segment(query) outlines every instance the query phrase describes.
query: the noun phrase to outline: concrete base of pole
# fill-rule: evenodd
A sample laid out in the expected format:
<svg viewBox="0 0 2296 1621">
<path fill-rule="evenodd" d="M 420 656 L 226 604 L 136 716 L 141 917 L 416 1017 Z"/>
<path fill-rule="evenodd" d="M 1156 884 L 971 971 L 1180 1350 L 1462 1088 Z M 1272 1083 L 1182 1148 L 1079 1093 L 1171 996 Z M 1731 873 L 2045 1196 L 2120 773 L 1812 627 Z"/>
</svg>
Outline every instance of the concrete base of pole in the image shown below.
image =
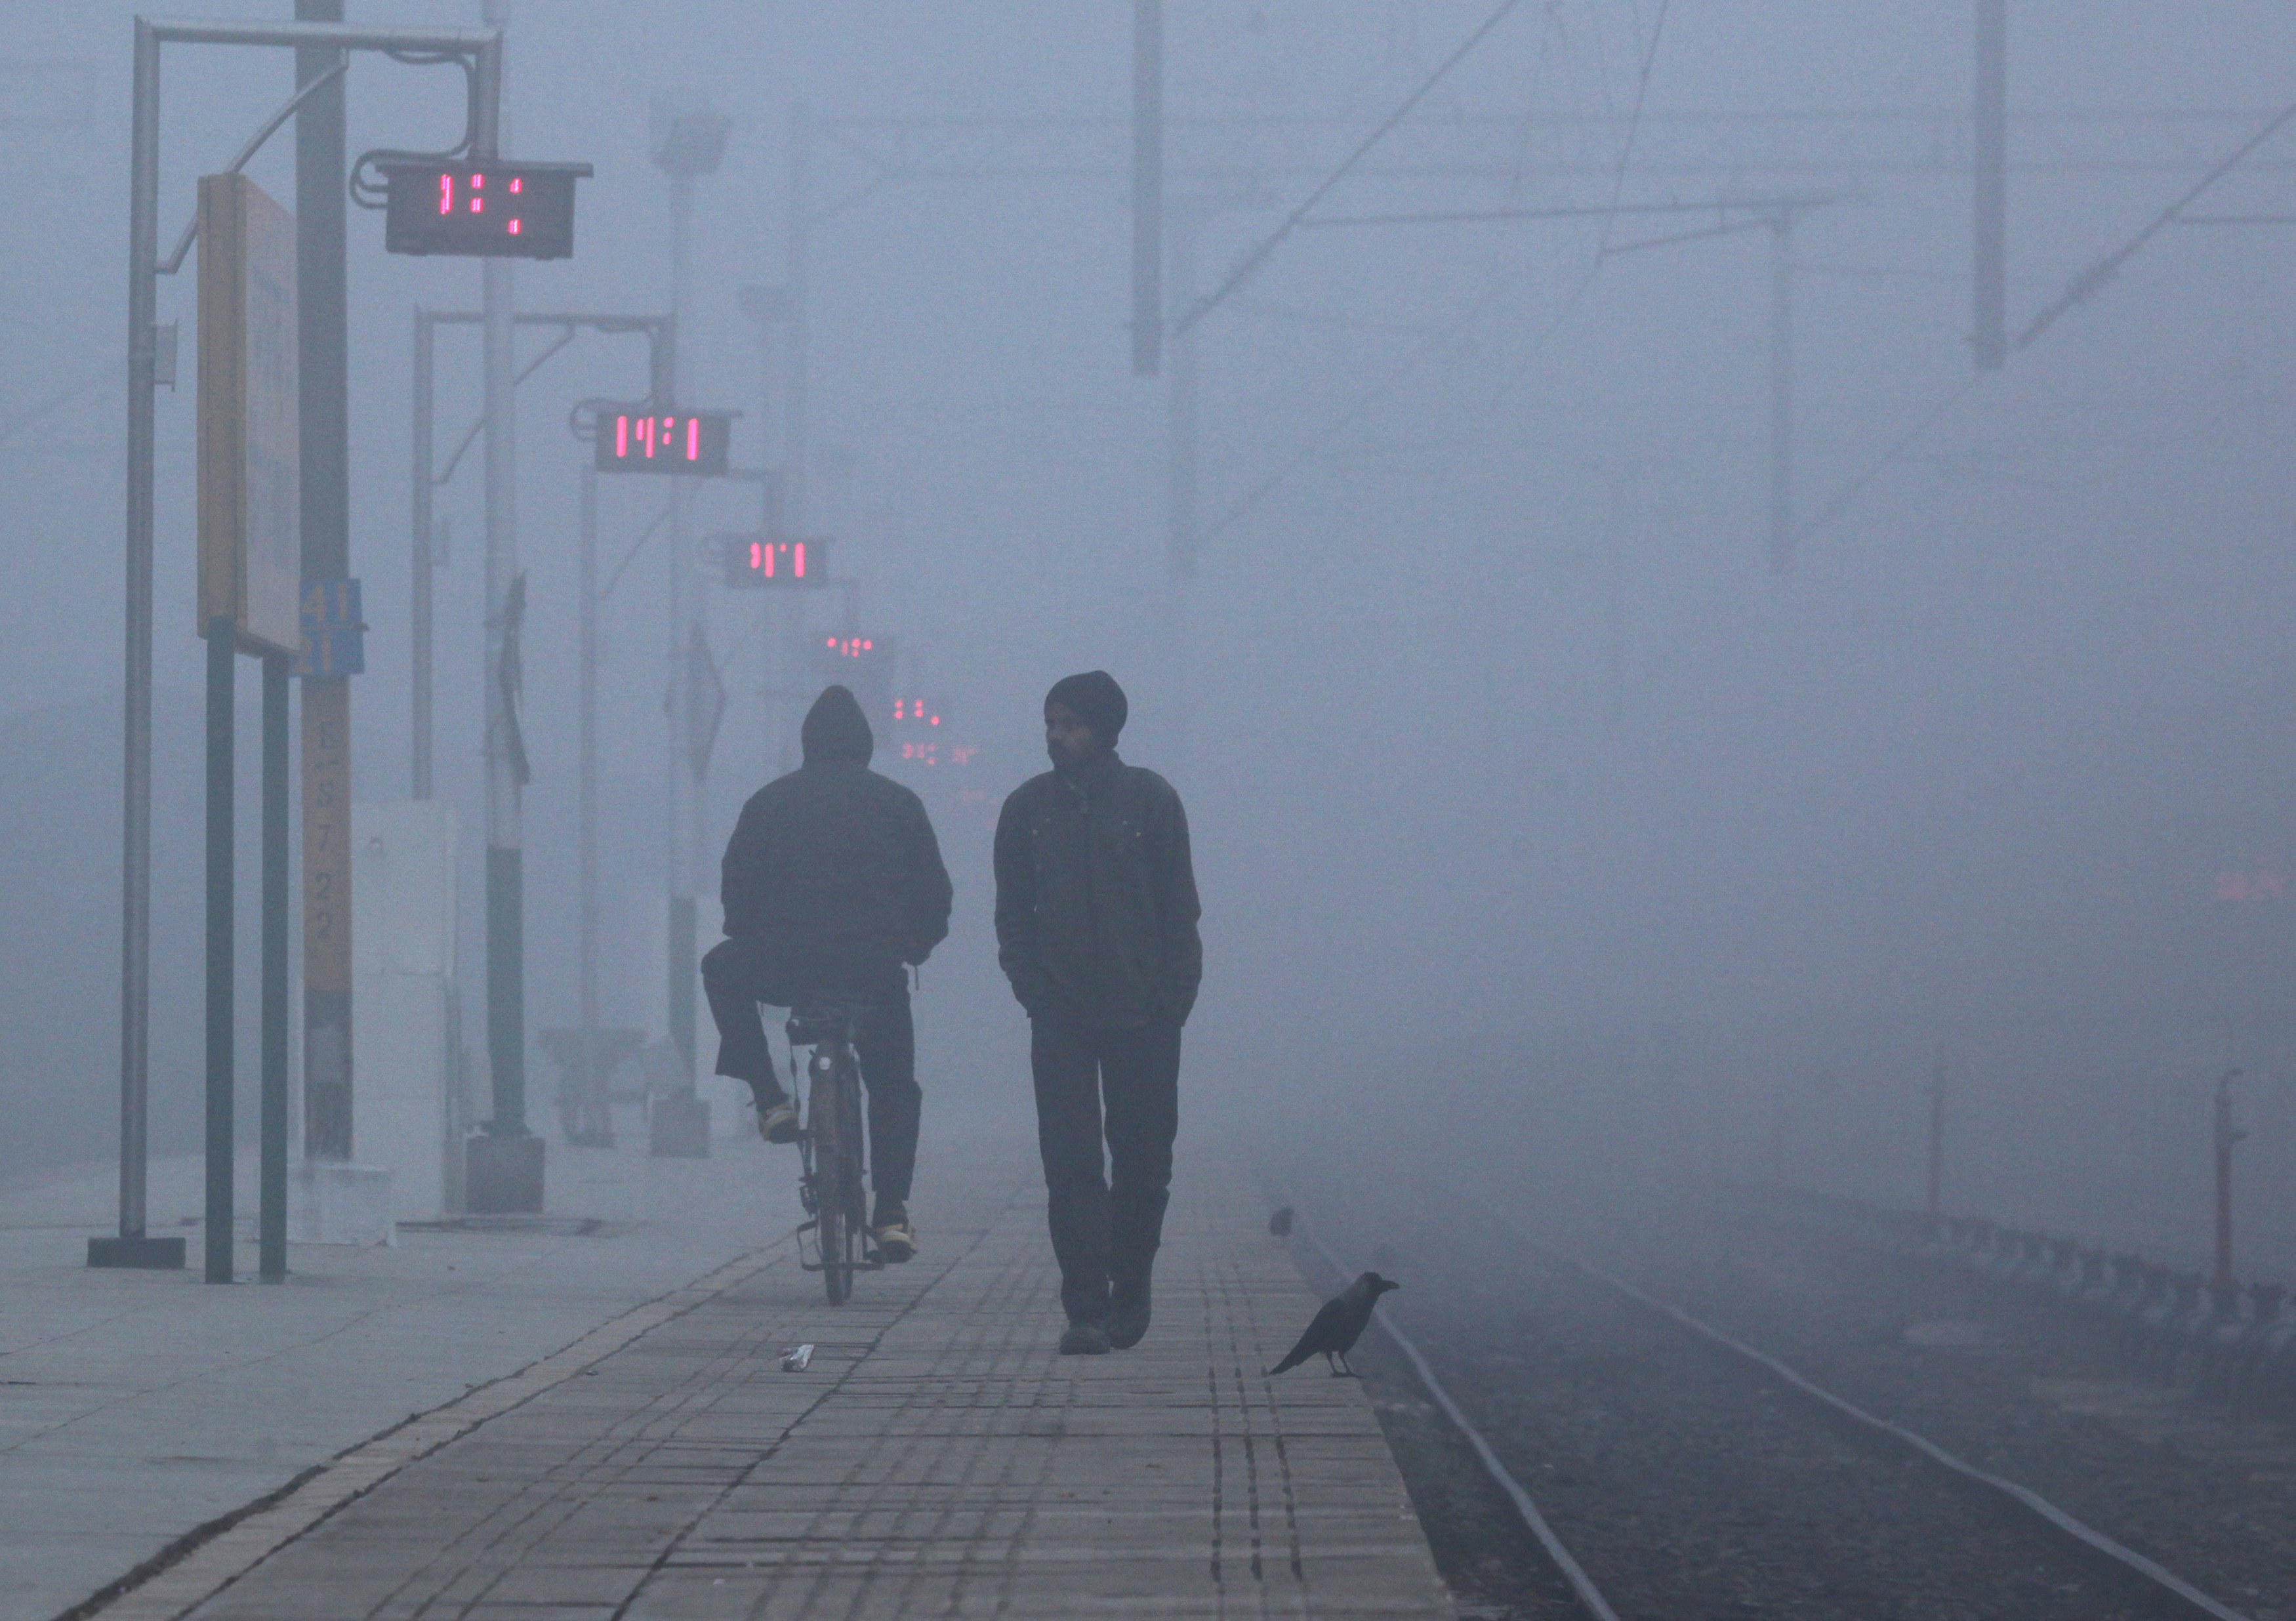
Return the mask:
<svg viewBox="0 0 2296 1621">
<path fill-rule="evenodd" d="M 392 1171 L 388 1167 L 340 1161 L 305 1159 L 290 1167 L 285 1239 L 298 1245 L 395 1246 L 396 1237 Z"/>
<path fill-rule="evenodd" d="M 694 1095 L 673 1093 L 655 1099 L 649 1117 L 650 1150 L 653 1157 L 708 1158 L 709 1151 L 710 1106 L 708 1101 Z"/>
<path fill-rule="evenodd" d="M 465 1139 L 466 1173 L 465 1209 L 472 1215 L 540 1214 L 544 1208 L 545 1143 L 539 1136 L 477 1134 Z"/>
<path fill-rule="evenodd" d="M 183 1237 L 116 1236 L 89 1239 L 86 1261 L 89 1267 L 162 1270 L 181 1270 L 186 1266 L 186 1243 Z"/>
</svg>

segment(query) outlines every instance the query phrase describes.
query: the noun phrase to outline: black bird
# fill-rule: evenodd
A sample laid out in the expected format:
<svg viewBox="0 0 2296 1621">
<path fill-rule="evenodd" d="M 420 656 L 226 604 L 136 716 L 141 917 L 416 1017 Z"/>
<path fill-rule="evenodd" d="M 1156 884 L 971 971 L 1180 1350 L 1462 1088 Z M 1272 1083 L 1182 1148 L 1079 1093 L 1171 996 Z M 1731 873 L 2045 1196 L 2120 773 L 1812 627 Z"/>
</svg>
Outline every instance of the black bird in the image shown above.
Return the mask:
<svg viewBox="0 0 2296 1621">
<path fill-rule="evenodd" d="M 1267 1225 L 1268 1233 L 1280 1238 L 1290 1236 L 1293 1229 L 1294 1218 L 1293 1208 L 1287 1205 L 1277 1209 L 1271 1215 Z"/>
<path fill-rule="evenodd" d="M 1361 1273 L 1341 1294 L 1322 1306 L 1294 1347 L 1267 1372 L 1268 1377 L 1283 1373 L 1318 1354 L 1324 1355 L 1334 1377 L 1358 1377 L 1348 1361 L 1348 1355 L 1370 1322 L 1378 1297 L 1402 1285 L 1371 1271 Z"/>
</svg>

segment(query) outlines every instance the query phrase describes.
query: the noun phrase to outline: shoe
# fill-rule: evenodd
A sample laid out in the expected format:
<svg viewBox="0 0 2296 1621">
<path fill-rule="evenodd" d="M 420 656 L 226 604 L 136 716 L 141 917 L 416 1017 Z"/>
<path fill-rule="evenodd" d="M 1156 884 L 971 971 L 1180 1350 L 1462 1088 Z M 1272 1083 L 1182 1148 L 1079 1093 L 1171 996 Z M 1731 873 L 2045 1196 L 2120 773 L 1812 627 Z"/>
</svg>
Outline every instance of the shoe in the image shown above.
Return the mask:
<svg viewBox="0 0 2296 1621">
<path fill-rule="evenodd" d="M 1064 1330 L 1059 1344 L 1059 1353 L 1063 1355 L 1096 1355 L 1108 1354 L 1111 1348 L 1109 1336 L 1100 1324 L 1087 1322 L 1072 1323 Z"/>
<path fill-rule="evenodd" d="M 1128 1350 L 1141 1342 L 1151 1324 L 1151 1287 L 1144 1279 L 1136 1289 L 1119 1285 L 1112 1290 L 1111 1314 L 1106 1328 L 1107 1342 L 1114 1350 Z"/>
<path fill-rule="evenodd" d="M 793 1104 L 786 1101 L 777 1104 L 758 1109 L 758 1123 L 761 1134 L 767 1142 L 783 1145 L 796 1142 L 799 1136 L 798 1115 Z"/>
<path fill-rule="evenodd" d="M 901 1264 L 914 1259 L 920 1247 L 914 1227 L 904 1213 L 891 1220 L 880 1222 L 874 1228 L 874 1239 L 881 1256 L 887 1264 Z"/>
</svg>

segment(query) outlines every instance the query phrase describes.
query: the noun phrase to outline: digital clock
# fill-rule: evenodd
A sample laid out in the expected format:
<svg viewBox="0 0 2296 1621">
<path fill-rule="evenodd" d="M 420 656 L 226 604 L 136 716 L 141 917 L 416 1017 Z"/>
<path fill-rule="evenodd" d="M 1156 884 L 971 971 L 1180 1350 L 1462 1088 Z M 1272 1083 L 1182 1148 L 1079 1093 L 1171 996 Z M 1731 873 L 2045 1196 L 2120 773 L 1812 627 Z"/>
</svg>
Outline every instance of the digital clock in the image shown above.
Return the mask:
<svg viewBox="0 0 2296 1621">
<path fill-rule="evenodd" d="M 732 412 L 650 413 L 600 411 L 594 443 L 594 468 L 600 471 L 721 477 L 726 475 Z"/>
<path fill-rule="evenodd" d="M 797 588 L 820 586 L 829 584 L 829 553 L 832 543 L 828 537 L 775 539 L 760 534 L 726 534 L 714 538 L 723 558 L 726 583 L 733 588 Z"/>
<path fill-rule="evenodd" d="M 816 678 L 824 684 L 841 684 L 853 692 L 875 730 L 882 730 L 892 702 L 891 689 L 896 657 L 894 643 L 887 638 L 845 634 L 816 638 L 812 648 L 812 666 Z"/>
<path fill-rule="evenodd" d="M 942 715 L 920 699 L 898 697 L 893 698 L 891 718 L 898 757 L 902 762 L 934 766 L 940 763 Z"/>
<path fill-rule="evenodd" d="M 379 160 L 387 180 L 386 249 L 390 253 L 549 259 L 570 257 L 573 248 L 575 181 L 594 172 L 587 163 L 452 160 Z"/>
</svg>

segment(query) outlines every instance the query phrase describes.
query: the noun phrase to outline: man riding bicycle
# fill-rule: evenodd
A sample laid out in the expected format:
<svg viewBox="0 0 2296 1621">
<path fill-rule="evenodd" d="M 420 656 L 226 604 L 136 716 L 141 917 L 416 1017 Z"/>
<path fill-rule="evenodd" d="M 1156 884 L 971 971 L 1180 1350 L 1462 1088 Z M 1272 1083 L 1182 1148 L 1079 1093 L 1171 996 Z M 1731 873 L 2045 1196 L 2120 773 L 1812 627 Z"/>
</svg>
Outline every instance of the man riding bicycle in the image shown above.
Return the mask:
<svg viewBox="0 0 2296 1621">
<path fill-rule="evenodd" d="M 821 693 L 803 721 L 803 765 L 761 788 L 745 805 L 723 858 L 721 891 L 726 938 L 704 956 L 704 988 L 721 1038 L 716 1073 L 748 1082 L 753 1092 L 762 1134 L 772 1143 L 797 1141 L 797 1113 L 775 1073 L 758 1005 L 799 1006 L 816 998 L 864 1003 L 854 1041 L 867 1094 L 869 1154 L 875 1200 L 873 1226 L 879 1251 L 888 1262 L 910 1260 L 919 1247 L 908 1208 L 921 1109 L 906 966 L 922 963 L 947 934 L 953 892 L 926 810 L 914 792 L 868 769 L 874 737 L 859 704 L 847 687 L 832 684 Z"/>
</svg>

